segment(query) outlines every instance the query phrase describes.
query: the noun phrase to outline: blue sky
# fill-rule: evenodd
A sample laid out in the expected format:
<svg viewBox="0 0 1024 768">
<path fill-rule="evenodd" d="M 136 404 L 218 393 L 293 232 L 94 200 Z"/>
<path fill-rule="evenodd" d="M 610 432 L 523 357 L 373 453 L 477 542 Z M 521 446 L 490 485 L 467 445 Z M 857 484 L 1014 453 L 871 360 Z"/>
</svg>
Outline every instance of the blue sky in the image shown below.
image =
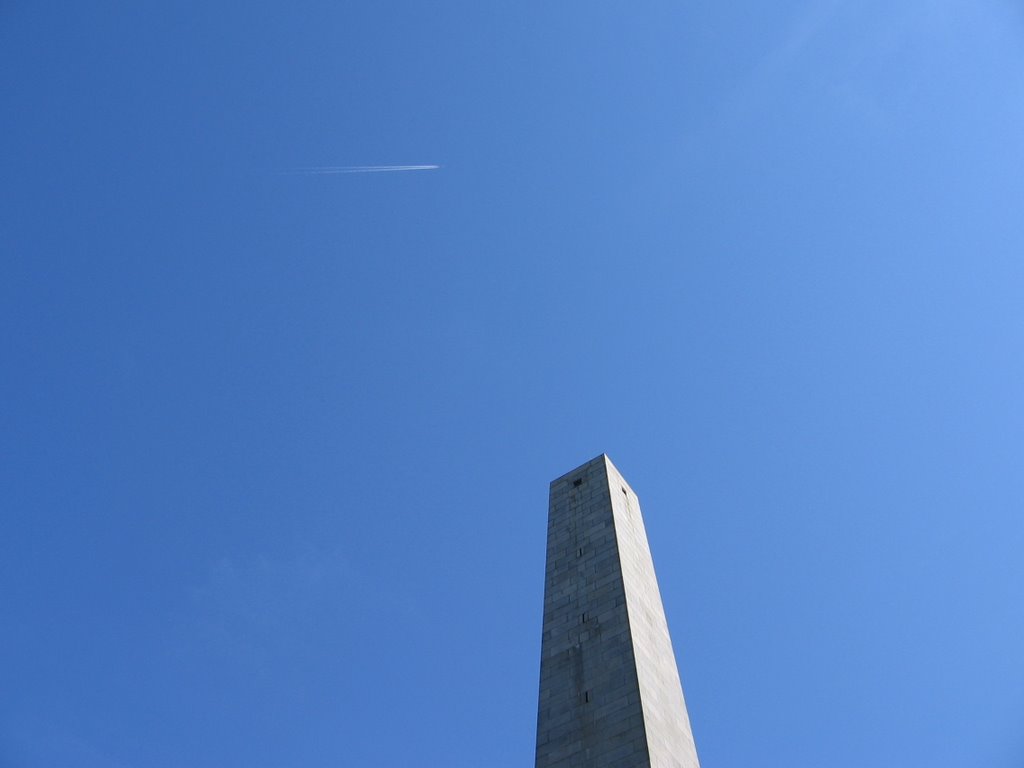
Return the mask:
<svg viewBox="0 0 1024 768">
<path fill-rule="evenodd" d="M 557 3 L 66 3 L 10 1 L 0 5 L 0 495 L 4 499 L 0 554 L 0 764 L 14 768 L 275 768 L 333 766 L 530 766 L 534 755 L 547 481 L 606 451 L 641 497 L 701 759 L 708 768 L 894 766 L 1019 768 L 1024 758 L 1024 405 L 1024 5 L 1006 0 Z M 434 171 L 312 176 L 285 172 L 298 167 L 439 163 Z"/>
</svg>

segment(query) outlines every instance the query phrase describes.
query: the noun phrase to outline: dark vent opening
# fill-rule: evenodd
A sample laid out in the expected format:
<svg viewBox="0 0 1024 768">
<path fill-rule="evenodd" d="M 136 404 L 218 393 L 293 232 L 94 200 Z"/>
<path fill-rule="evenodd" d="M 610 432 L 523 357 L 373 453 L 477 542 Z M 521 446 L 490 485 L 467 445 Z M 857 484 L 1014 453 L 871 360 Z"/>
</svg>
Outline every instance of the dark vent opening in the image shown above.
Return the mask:
<svg viewBox="0 0 1024 768">
<path fill-rule="evenodd" d="M 579 487 L 582 483 L 582 478 L 577 479 L 573 481 L 573 486 L 575 487 Z"/>
</svg>

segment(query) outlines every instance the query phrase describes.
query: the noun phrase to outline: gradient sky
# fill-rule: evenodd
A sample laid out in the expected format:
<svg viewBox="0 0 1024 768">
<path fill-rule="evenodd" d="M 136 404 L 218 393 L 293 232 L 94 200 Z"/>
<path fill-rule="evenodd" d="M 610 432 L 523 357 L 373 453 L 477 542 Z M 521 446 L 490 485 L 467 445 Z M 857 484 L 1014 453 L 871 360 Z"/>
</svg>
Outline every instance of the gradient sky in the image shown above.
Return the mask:
<svg viewBox="0 0 1024 768">
<path fill-rule="evenodd" d="M 0 766 L 15 768 L 532 767 L 535 731 L 548 481 L 605 451 L 640 495 L 701 759 L 706 768 L 1021 767 L 1024 746 L 1024 4 L 1009 0 L 778 0 L 774 2 L 430 2 L 70 3 L 9 0 L 0 3 Z M 418 172 L 304 175 L 295 167 L 440 164 Z"/>
</svg>

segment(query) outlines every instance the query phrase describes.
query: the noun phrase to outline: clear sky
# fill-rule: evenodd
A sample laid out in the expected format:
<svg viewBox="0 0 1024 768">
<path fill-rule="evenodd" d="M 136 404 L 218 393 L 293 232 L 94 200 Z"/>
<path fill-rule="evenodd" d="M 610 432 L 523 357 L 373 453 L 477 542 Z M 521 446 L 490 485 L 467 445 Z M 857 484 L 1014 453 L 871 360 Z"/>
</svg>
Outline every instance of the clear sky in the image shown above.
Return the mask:
<svg viewBox="0 0 1024 768">
<path fill-rule="evenodd" d="M 1021 767 L 1024 749 L 1024 5 L 1006 0 L 778 0 L 774 2 L 104 2 L 0 1 L 0 765 L 12 768 L 532 767 L 539 661 L 547 482 L 606 451 L 641 497 L 697 741 L 705 768 Z M 328 175 L 288 173 L 307 166 L 437 165 L 439 170 Z"/>
</svg>

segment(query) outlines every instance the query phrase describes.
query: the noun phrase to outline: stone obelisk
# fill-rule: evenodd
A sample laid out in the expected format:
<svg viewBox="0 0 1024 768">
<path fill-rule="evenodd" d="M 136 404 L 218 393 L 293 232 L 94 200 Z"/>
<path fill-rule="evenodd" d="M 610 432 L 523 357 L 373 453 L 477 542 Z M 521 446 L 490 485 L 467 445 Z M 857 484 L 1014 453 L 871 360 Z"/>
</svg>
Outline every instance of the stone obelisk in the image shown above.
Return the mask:
<svg viewBox="0 0 1024 768">
<path fill-rule="evenodd" d="M 550 483 L 550 496 L 536 759 L 536 768 L 700 768 L 637 496 L 604 454 Z"/>
</svg>

